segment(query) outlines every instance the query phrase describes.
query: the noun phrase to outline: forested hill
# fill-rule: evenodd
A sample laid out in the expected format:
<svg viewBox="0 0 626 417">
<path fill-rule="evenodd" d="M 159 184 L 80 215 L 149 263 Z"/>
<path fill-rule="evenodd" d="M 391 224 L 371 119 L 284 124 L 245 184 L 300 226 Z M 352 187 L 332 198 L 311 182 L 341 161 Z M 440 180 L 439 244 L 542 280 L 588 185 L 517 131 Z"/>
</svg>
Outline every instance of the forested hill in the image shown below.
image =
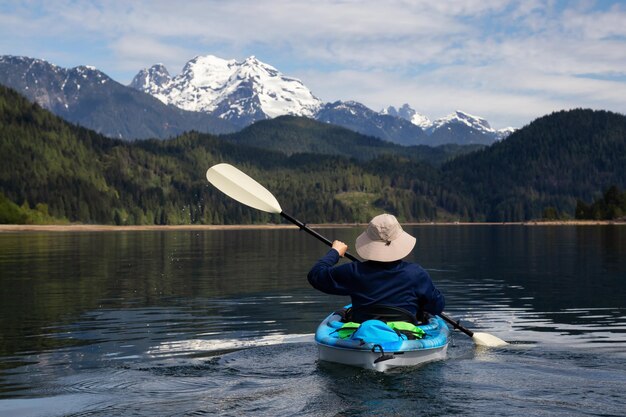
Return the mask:
<svg viewBox="0 0 626 417">
<path fill-rule="evenodd" d="M 524 220 L 540 217 L 543 210 L 552 205 L 573 217 L 576 199 L 583 198 L 589 203 L 612 185 L 625 189 L 624 170 L 625 117 L 615 114 L 585 110 L 559 113 L 539 119 L 501 143 L 479 152 L 466 155 L 438 167 L 390 152 L 365 160 L 329 155 L 265 150 L 245 145 L 235 139 L 191 133 L 166 141 L 139 141 L 131 143 L 108 139 L 91 131 L 71 125 L 26 100 L 11 90 L 0 87 L 0 195 L 0 222 L 12 221 L 3 211 L 9 200 L 25 209 L 36 206 L 56 217 L 86 223 L 157 224 L 278 222 L 279 218 L 244 207 L 224 196 L 207 183 L 204 173 L 208 167 L 219 162 L 233 163 L 258 180 L 275 194 L 285 210 L 308 222 L 363 222 L 382 210 L 394 213 L 403 221 L 456 220 Z M 345 147 L 360 146 L 338 134 L 337 139 L 345 140 Z M 297 126 L 290 126 L 292 137 L 300 137 Z M 305 125 L 301 137 L 313 136 Z M 286 119 L 286 123 L 304 123 L 299 119 Z M 279 139 L 289 147 L 288 135 Z"/>
<path fill-rule="evenodd" d="M 551 207 L 560 213 L 573 214 L 578 199 L 589 202 L 597 198 L 613 184 L 623 190 L 626 186 L 626 117 L 615 113 L 577 109 L 570 111 L 561 111 L 538 119 L 513 134 L 505 140 L 479 152 L 453 160 L 442 167 L 443 181 L 453 188 L 471 195 L 476 203 L 475 212 L 483 214 L 490 220 L 526 219 L 540 217 L 544 209 Z"/>
<path fill-rule="evenodd" d="M 290 116 L 283 116 L 257 122 L 239 132 L 220 136 L 224 140 L 230 141 L 234 143 L 274 150 L 290 155 L 296 153 L 310 153 L 346 156 L 360 160 L 368 160 L 383 155 L 401 155 L 417 161 L 427 161 L 434 165 L 438 165 L 459 155 L 472 152 L 485 147 L 484 145 L 459 145 L 455 144 L 441 145 L 434 147 L 424 145 L 410 146 L 402 146 L 370 136 L 366 136 L 345 128 L 304 117 Z"/>
</svg>

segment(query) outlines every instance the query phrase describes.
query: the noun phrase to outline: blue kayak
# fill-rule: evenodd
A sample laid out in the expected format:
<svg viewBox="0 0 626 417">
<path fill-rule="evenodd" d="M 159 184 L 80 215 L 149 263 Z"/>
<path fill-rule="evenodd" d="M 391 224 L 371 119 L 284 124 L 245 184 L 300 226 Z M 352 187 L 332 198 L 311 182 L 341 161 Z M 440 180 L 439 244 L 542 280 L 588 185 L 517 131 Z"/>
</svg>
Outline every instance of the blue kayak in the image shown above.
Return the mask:
<svg viewBox="0 0 626 417">
<path fill-rule="evenodd" d="M 320 360 L 380 371 L 385 371 L 390 368 L 414 366 L 433 361 L 445 359 L 449 338 L 449 330 L 444 320 L 438 316 L 432 316 L 427 323 L 416 326 L 424 332 L 420 339 L 408 340 L 398 335 L 388 336 L 388 333 L 376 335 L 376 333 L 362 337 L 356 333 L 346 338 L 340 331 L 344 325 L 341 315 L 337 313 L 332 313 L 321 322 L 316 331 L 315 338 L 318 348 Z M 376 320 L 369 320 L 360 325 L 364 327 L 371 324 L 384 324 Z"/>
</svg>

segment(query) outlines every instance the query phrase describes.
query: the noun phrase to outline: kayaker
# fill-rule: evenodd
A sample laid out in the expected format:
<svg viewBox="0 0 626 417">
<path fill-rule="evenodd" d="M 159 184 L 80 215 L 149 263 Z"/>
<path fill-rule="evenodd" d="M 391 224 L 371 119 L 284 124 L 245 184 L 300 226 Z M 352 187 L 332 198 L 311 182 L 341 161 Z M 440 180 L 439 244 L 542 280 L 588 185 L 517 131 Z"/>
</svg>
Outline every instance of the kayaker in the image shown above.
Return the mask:
<svg viewBox="0 0 626 417">
<path fill-rule="evenodd" d="M 346 320 L 360 322 L 373 318 L 419 322 L 425 319 L 424 312 L 436 315 L 443 311 L 445 304 L 445 298 L 433 283 L 430 276 L 419 264 L 402 261 L 415 247 L 416 239 L 404 231 L 394 215 L 382 214 L 373 218 L 364 232 L 357 237 L 355 245 L 358 254 L 365 262 L 353 262 L 335 266 L 341 257 L 346 253 L 348 246 L 343 242 L 335 240 L 327 254 L 314 265 L 308 274 L 308 281 L 315 288 L 327 294 L 351 296 L 352 307 Z M 408 312 L 413 319 L 401 318 Z"/>
</svg>

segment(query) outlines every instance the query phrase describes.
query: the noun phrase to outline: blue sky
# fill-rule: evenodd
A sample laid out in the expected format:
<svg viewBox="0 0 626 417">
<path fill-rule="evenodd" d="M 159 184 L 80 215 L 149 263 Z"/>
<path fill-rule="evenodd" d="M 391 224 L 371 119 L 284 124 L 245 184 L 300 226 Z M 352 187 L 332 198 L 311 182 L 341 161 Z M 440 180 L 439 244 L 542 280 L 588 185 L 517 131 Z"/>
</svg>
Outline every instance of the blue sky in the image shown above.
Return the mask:
<svg viewBox="0 0 626 417">
<path fill-rule="evenodd" d="M 242 60 L 251 55 L 302 81 L 323 101 L 356 100 L 375 110 L 391 105 L 398 106 L 406 103 L 433 120 L 458 109 L 487 118 L 495 128 L 524 126 L 535 118 L 554 111 L 581 107 L 626 112 L 626 1 L 545 1 L 467 0 L 463 1 L 325 0 L 188 0 L 184 2 L 136 0 L 82 1 L 0 1 L 0 55 L 20 55 L 41 58 L 63 67 L 92 65 L 126 85 L 139 70 L 157 63 L 164 63 L 172 75 L 178 74 L 186 62 L 197 55 L 215 55 L 222 58 Z"/>
</svg>

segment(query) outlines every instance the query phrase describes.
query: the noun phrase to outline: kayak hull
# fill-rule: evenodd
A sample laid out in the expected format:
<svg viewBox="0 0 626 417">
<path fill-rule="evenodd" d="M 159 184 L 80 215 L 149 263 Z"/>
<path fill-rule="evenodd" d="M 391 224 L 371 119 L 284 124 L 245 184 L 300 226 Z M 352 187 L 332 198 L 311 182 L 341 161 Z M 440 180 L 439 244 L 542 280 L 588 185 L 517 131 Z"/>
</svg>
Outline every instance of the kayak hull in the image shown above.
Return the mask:
<svg viewBox="0 0 626 417">
<path fill-rule="evenodd" d="M 333 313 L 323 320 L 316 331 L 315 340 L 318 347 L 319 360 L 384 372 L 392 368 L 416 366 L 429 362 L 446 359 L 449 334 L 448 327 L 439 316 L 432 317 L 428 323 L 419 327 L 427 333 L 423 339 L 415 340 L 406 340 L 398 342 L 388 342 L 366 341 L 346 339 L 340 339 L 336 330 L 341 326 L 341 317 L 337 314 Z"/>
</svg>

